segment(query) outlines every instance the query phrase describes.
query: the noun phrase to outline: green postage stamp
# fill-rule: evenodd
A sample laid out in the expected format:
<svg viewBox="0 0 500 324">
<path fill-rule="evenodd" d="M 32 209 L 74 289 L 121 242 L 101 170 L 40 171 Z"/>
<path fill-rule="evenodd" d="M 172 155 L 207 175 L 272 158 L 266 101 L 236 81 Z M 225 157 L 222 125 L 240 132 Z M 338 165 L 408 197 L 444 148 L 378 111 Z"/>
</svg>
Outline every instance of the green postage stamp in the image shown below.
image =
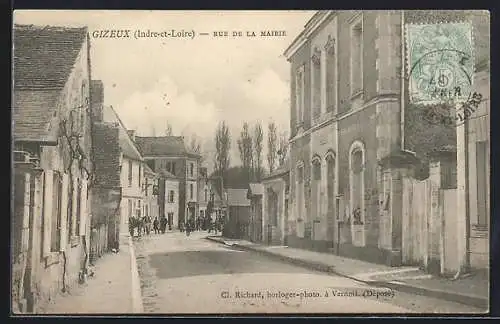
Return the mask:
<svg viewBox="0 0 500 324">
<path fill-rule="evenodd" d="M 409 87 L 410 102 L 414 104 L 429 105 L 448 103 L 452 105 L 465 102 L 471 95 L 474 70 L 474 61 L 472 27 L 470 23 L 441 23 L 437 24 L 406 24 L 406 38 Z"/>
</svg>

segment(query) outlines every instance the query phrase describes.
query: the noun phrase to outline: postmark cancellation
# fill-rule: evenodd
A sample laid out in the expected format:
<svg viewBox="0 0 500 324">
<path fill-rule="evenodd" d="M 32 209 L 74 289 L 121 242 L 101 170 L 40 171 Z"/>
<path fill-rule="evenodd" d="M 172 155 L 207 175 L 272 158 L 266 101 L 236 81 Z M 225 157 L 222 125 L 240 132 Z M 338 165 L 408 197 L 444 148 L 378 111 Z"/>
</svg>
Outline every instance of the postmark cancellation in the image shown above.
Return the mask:
<svg viewBox="0 0 500 324">
<path fill-rule="evenodd" d="M 452 106 L 466 102 L 471 97 L 474 69 L 474 56 L 472 30 L 472 25 L 467 22 L 459 22 L 455 23 L 419 24 L 406 24 L 407 70 L 409 96 L 411 104 L 425 105 L 448 104 Z"/>
</svg>

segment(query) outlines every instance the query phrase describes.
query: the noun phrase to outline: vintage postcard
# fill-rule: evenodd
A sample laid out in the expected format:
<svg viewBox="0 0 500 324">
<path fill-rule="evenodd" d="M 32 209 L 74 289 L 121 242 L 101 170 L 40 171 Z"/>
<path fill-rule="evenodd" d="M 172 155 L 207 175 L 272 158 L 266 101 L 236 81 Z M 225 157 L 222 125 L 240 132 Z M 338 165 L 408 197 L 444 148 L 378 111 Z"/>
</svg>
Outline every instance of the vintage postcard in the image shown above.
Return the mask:
<svg viewBox="0 0 500 324">
<path fill-rule="evenodd" d="M 95 11 L 19 10 L 14 12 L 12 117 L 13 163 L 11 234 L 11 308 L 14 315 L 129 314 L 363 314 L 485 313 L 489 312 L 490 155 L 490 15 L 488 11 L 384 10 L 263 11 Z"/>
</svg>

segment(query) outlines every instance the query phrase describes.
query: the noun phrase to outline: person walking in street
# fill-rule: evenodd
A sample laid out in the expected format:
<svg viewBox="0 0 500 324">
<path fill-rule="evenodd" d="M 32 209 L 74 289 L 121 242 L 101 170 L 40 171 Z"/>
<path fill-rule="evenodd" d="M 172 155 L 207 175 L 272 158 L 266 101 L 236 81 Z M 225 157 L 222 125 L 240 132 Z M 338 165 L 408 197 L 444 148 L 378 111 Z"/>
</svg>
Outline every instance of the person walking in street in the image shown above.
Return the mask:
<svg viewBox="0 0 500 324">
<path fill-rule="evenodd" d="M 159 224 L 158 217 L 155 217 L 155 218 L 153 222 L 153 229 L 155 234 L 159 234 L 160 233 Z"/>
<path fill-rule="evenodd" d="M 160 221 L 160 229 L 163 234 L 165 233 L 166 229 L 166 220 L 165 216 L 162 216 L 162 217 Z"/>
</svg>

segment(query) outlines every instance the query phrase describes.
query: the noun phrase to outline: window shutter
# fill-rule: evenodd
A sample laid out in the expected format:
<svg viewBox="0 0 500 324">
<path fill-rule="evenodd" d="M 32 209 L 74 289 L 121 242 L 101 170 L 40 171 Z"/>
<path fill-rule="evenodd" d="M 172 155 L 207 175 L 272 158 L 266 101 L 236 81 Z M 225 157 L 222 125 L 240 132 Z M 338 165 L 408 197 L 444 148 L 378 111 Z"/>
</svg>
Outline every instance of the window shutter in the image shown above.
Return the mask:
<svg viewBox="0 0 500 324">
<path fill-rule="evenodd" d="M 76 227 L 77 221 L 76 219 L 77 215 L 77 208 L 78 188 L 78 180 L 74 178 L 73 182 L 73 186 L 72 203 L 72 218 L 71 216 L 72 227 L 71 225 L 72 230 L 71 237 L 72 237 L 76 236 L 78 232 L 77 231 Z"/>
<path fill-rule="evenodd" d="M 81 191 L 80 200 L 81 198 L 80 207 L 80 224 L 79 235 L 82 236 L 86 234 L 85 231 L 86 227 L 87 215 L 87 182 L 86 180 L 82 180 L 81 187 Z"/>
<path fill-rule="evenodd" d="M 67 209 L 68 203 L 69 191 L 69 178 L 68 174 L 64 173 L 62 175 L 62 181 L 61 212 L 61 222 L 60 224 L 61 228 L 60 247 L 60 251 L 65 251 L 67 243 L 67 236 L 68 236 L 67 232 L 68 228 L 67 219 L 68 207 Z"/>
<path fill-rule="evenodd" d="M 51 226 L 51 222 L 53 199 L 52 200 L 53 190 L 53 170 L 46 170 L 44 174 L 44 195 L 43 224 L 43 255 L 44 257 L 48 255 L 50 251 Z"/>
</svg>

